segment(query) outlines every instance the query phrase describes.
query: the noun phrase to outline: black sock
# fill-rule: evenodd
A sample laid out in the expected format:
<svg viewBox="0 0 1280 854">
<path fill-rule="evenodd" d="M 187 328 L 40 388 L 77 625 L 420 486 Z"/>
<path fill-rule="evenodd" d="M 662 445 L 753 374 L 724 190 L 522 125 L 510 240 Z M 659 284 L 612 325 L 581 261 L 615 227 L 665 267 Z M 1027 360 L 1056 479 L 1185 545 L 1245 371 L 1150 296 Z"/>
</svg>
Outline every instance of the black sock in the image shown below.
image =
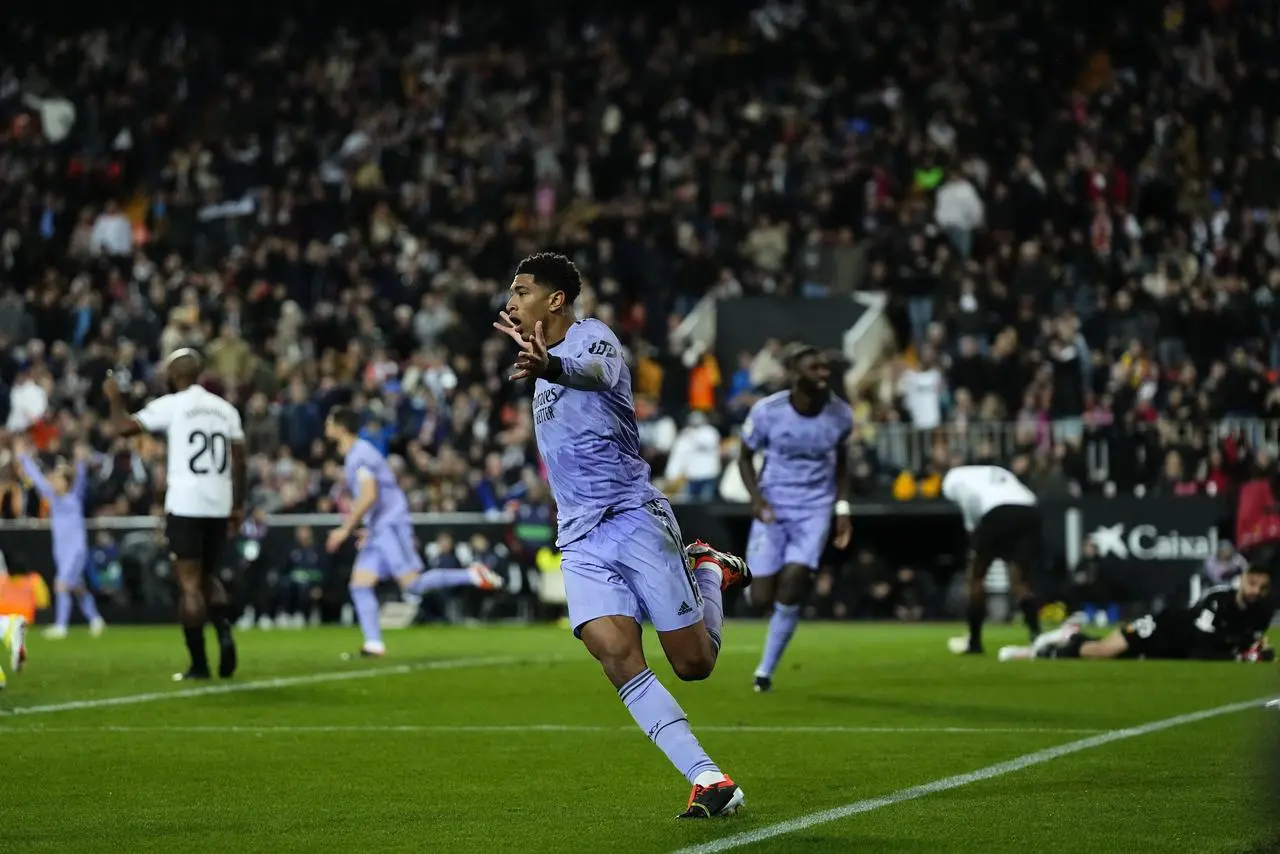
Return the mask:
<svg viewBox="0 0 1280 854">
<path fill-rule="evenodd" d="M 969 631 L 969 643 L 970 649 L 980 649 L 982 645 L 982 628 L 986 613 L 986 604 L 984 600 L 980 602 L 971 602 L 967 609 L 967 619 Z"/>
<path fill-rule="evenodd" d="M 1028 629 L 1033 641 L 1041 632 L 1041 628 L 1039 618 L 1039 609 L 1038 604 L 1034 597 L 1028 597 L 1020 602 L 1020 606 Z"/>
<path fill-rule="evenodd" d="M 191 659 L 192 670 L 208 673 L 209 667 L 205 645 L 204 628 L 200 627 L 184 627 L 183 630 L 186 643 Z"/>
<path fill-rule="evenodd" d="M 1081 633 L 1076 633 L 1061 647 L 1057 648 L 1055 658 L 1079 658 L 1081 649 L 1084 643 L 1096 640 Z"/>
<path fill-rule="evenodd" d="M 208 605 L 208 618 L 210 623 L 214 628 L 220 643 L 230 640 L 232 625 L 230 617 L 230 606 L 226 604 Z"/>
</svg>

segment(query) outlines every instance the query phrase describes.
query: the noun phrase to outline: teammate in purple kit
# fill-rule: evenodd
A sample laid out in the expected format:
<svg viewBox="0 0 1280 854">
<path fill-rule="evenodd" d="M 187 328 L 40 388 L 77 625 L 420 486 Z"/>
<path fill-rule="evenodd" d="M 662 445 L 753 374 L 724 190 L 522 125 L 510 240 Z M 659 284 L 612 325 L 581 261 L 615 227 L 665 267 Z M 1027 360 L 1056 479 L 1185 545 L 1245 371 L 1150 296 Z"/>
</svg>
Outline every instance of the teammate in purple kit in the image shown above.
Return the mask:
<svg viewBox="0 0 1280 854">
<path fill-rule="evenodd" d="M 371 443 L 359 437 L 360 419 L 357 413 L 347 407 L 335 407 L 326 420 L 325 433 L 343 455 L 346 480 L 353 497 L 353 505 L 346 521 L 328 535 L 326 545 L 329 552 L 336 552 L 358 529 L 363 520 L 365 526 L 358 536 L 359 549 L 349 583 L 349 590 L 364 639 L 360 654 L 366 657 L 381 657 L 386 651 L 381 632 L 379 603 L 374 589 L 380 580 L 395 578 L 408 602 L 415 603 L 428 591 L 469 586 L 485 590 L 497 590 L 503 586 L 502 579 L 483 564 L 457 569 L 437 569 L 427 572 L 417 551 L 408 501 L 386 459 Z"/>
<path fill-rule="evenodd" d="M 56 569 L 55 586 L 55 622 L 45 633 L 46 638 L 57 639 L 66 638 L 71 615 L 73 593 L 89 625 L 91 634 L 97 638 L 105 628 L 105 623 L 99 613 L 92 593 L 87 590 L 84 579 L 88 558 L 88 543 L 85 522 L 85 501 L 87 489 L 86 450 L 77 446 L 73 473 L 65 463 L 60 465 L 46 478 L 25 442 L 16 443 L 17 458 L 25 475 L 34 485 L 41 498 L 49 504 L 53 551 Z"/>
<path fill-rule="evenodd" d="M 853 427 L 852 411 L 847 403 L 830 393 L 830 363 L 813 347 L 795 344 L 786 354 L 791 388 L 766 397 L 753 406 L 743 428 L 739 469 L 751 497 L 755 519 L 750 532 L 747 555 L 753 570 L 752 603 L 772 608 L 763 656 L 753 678 L 756 692 L 770 691 L 774 672 L 797 627 L 801 604 L 827 542 L 834 511 L 835 527 L 834 546 L 847 548 L 852 532 L 845 447 Z M 763 469 L 756 473 L 754 452 L 764 453 Z"/>
<path fill-rule="evenodd" d="M 559 513 L 557 538 L 573 631 L 599 663 L 638 725 L 694 787 L 681 818 L 705 818 L 735 813 L 743 802 L 743 792 L 709 757 L 697 740 L 681 707 L 648 667 L 641 642 L 641 620 L 650 619 L 676 676 L 688 682 L 707 678 L 714 668 L 720 647 L 723 618 L 722 590 L 750 583 L 750 574 L 743 560 L 698 542 L 685 547 L 669 503 L 650 483 L 650 469 L 640 452 L 630 377 L 616 336 L 598 319 L 577 320 L 572 307 L 582 288 L 578 269 L 566 256 L 541 252 L 524 259 L 517 268 L 506 309 L 494 326 L 521 346 L 512 380 L 536 379 L 533 402 L 536 437 Z"/>
</svg>

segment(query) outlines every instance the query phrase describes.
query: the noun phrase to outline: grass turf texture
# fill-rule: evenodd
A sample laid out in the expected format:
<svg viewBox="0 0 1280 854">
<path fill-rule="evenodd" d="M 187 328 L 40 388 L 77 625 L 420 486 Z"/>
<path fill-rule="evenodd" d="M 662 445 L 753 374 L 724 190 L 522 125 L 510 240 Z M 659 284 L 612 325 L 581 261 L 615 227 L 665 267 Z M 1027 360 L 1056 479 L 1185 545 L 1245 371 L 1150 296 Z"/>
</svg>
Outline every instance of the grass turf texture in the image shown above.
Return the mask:
<svg viewBox="0 0 1280 854">
<path fill-rule="evenodd" d="M 358 642 L 352 630 L 246 633 L 240 637 L 242 671 L 230 685 L 281 680 L 259 688 L 122 705 L 1 715 L 0 848 L 6 851 L 195 851 L 669 852 L 984 767 L 1101 732 L 1280 693 L 1275 666 L 1144 662 L 998 662 L 946 654 L 943 643 L 955 627 L 803 624 L 769 695 L 749 691 L 764 625 L 738 622 L 727 627 L 725 651 L 710 682 L 686 685 L 672 677 L 649 633 L 653 669 L 678 697 L 709 751 L 745 789 L 748 807 L 736 819 L 676 823 L 688 787 L 633 724 L 594 664 L 566 631 L 552 628 L 418 629 L 388 634 L 392 657 L 372 662 L 338 660 Z M 1258 708 L 1116 742 L 998 777 L 735 849 L 750 852 L 1077 852 L 1280 852 L 1262 739 L 1279 735 L 1280 714 Z M 177 628 L 113 629 L 95 642 L 81 628 L 61 643 L 31 636 L 31 665 L 0 696 L 0 711 L 188 689 L 167 680 L 185 661 Z M 992 629 L 987 649 L 1023 638 L 1017 629 Z"/>
</svg>

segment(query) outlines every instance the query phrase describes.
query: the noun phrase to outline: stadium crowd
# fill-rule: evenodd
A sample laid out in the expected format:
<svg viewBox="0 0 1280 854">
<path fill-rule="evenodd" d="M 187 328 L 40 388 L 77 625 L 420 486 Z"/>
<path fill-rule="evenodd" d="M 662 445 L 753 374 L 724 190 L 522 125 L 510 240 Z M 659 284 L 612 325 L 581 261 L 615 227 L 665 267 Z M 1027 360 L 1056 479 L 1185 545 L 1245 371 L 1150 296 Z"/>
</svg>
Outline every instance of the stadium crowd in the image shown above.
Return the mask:
<svg viewBox="0 0 1280 854">
<path fill-rule="evenodd" d="M 365 436 L 394 454 L 415 510 L 550 513 L 533 446 L 526 388 L 505 381 L 512 353 L 488 332 L 515 260 L 540 247 L 560 248 L 579 264 L 589 285 L 579 309 L 613 325 L 629 348 L 645 442 L 658 475 L 691 500 L 714 499 L 737 425 L 754 399 L 786 382 L 777 342 L 726 367 L 675 333 L 683 316 L 705 296 L 843 294 L 859 288 L 886 292 L 900 347 L 848 392 L 860 416 L 858 490 L 927 495 L 938 466 L 959 458 L 1008 460 L 1045 490 L 1219 491 L 1265 462 L 1252 449 L 1271 439 L 1257 420 L 1280 417 L 1280 210 L 1280 72 L 1268 59 L 1276 30 L 1263 5 L 1221 2 L 1133 10 L 1091 4 L 946 2 L 925 20 L 894 3 L 769 3 L 725 18 L 708 9 L 622 8 L 590 15 L 547 2 L 518 10 L 485 3 L 351 26 L 212 19 L 202 26 L 38 33 L 17 19 L 3 23 L 11 50 L 0 63 L 0 416 L 6 436 L 28 433 L 48 456 L 92 448 L 95 515 L 153 514 L 165 474 L 157 446 L 116 440 L 103 425 L 102 378 L 114 370 L 138 406 L 161 390 L 155 366 L 177 346 L 198 346 L 208 357 L 210 383 L 244 409 L 256 508 L 271 512 L 333 511 L 346 501 L 321 434 L 325 411 L 340 400 L 366 412 Z M 39 513 L 0 449 L 0 517 Z"/>
</svg>

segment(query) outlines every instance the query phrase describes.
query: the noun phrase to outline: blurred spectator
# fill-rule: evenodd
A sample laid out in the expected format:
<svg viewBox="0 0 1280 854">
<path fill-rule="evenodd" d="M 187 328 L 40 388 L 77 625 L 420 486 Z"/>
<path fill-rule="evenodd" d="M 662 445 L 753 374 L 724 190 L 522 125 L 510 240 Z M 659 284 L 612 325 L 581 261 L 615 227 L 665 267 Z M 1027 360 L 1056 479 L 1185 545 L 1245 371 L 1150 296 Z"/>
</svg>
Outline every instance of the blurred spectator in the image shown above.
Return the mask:
<svg viewBox="0 0 1280 854">
<path fill-rule="evenodd" d="M 934 218 L 962 260 L 969 258 L 972 250 L 973 232 L 984 224 L 985 211 L 983 202 L 970 180 L 959 171 L 952 171 L 936 192 Z M 954 137 L 954 131 L 949 129 L 949 137 Z"/>
<path fill-rule="evenodd" d="M 122 598 L 123 590 L 123 569 L 121 563 L 121 549 L 110 531 L 97 531 L 94 536 L 89 556 L 88 583 L 91 590 L 100 597 Z"/>
<path fill-rule="evenodd" d="M 1241 554 L 1236 551 L 1233 543 L 1227 540 L 1219 541 L 1217 553 L 1205 559 L 1202 574 L 1206 582 L 1210 585 L 1226 584 L 1232 581 L 1248 567 L 1248 561 Z"/>
<path fill-rule="evenodd" d="M 942 421 L 942 396 L 945 390 L 942 374 L 935 364 L 935 355 L 928 347 L 921 352 L 918 366 L 904 368 L 898 383 L 898 390 L 904 407 L 910 417 L 912 426 L 921 431 L 931 431 L 940 426 Z"/>
<path fill-rule="evenodd" d="M 1117 623 L 1121 616 L 1118 592 L 1112 584 L 1104 562 L 1100 557 L 1096 543 L 1090 537 L 1082 544 L 1080 560 L 1071 571 L 1069 580 L 1070 584 L 1066 596 L 1070 609 L 1081 614 L 1084 621 L 1090 625 L 1107 625 Z"/>
<path fill-rule="evenodd" d="M 662 412 L 657 402 L 651 397 L 637 397 L 636 404 L 637 427 L 642 453 L 654 472 L 667 471 L 670 456 L 677 441 L 678 428 L 674 419 Z"/>
<path fill-rule="evenodd" d="M 679 432 L 673 444 L 665 471 L 668 490 L 678 492 L 694 502 L 705 503 L 716 499 L 719 480 L 722 470 L 720 433 L 703 412 L 692 412 L 684 429 Z"/>
<path fill-rule="evenodd" d="M 48 411 L 49 396 L 45 386 L 29 367 L 20 365 L 9 394 L 9 411 L 5 428 L 12 433 L 23 433 L 33 428 L 43 420 Z"/>
<path fill-rule="evenodd" d="M 918 622 L 926 616 L 926 604 L 936 596 L 935 586 L 929 576 L 920 574 L 910 567 L 901 567 L 895 574 L 891 584 L 892 588 L 891 596 L 894 618 L 903 622 Z"/>
<path fill-rule="evenodd" d="M 312 529 L 308 526 L 299 526 L 294 532 L 294 542 L 278 578 L 274 608 L 273 607 L 275 627 L 300 628 L 308 624 L 314 625 L 318 623 L 320 602 L 323 597 L 325 585 L 325 557 L 317 546 Z"/>
<path fill-rule="evenodd" d="M 116 201 L 110 200 L 93 222 L 89 248 L 92 255 L 113 258 L 125 258 L 133 253 L 133 230 L 130 221 L 121 211 Z"/>
<path fill-rule="evenodd" d="M 738 358 L 738 367 L 731 375 L 725 393 L 725 406 L 731 416 L 742 419 L 759 398 L 756 387 L 752 380 L 752 365 L 755 357 L 749 352 L 741 352 Z"/>
</svg>

